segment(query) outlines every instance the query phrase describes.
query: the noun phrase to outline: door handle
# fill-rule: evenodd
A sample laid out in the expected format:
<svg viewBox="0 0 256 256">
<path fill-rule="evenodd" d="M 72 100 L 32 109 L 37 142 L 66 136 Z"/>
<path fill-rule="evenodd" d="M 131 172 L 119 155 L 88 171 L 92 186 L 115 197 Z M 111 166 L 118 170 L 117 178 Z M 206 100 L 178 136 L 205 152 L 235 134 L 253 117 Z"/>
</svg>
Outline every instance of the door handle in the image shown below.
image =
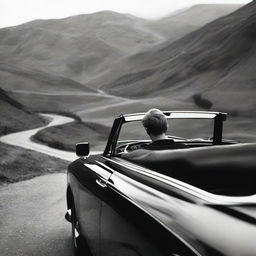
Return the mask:
<svg viewBox="0 0 256 256">
<path fill-rule="evenodd" d="M 96 182 L 100 187 L 105 188 L 107 187 L 107 181 L 103 180 L 99 178 L 100 179 L 96 179 Z"/>
</svg>

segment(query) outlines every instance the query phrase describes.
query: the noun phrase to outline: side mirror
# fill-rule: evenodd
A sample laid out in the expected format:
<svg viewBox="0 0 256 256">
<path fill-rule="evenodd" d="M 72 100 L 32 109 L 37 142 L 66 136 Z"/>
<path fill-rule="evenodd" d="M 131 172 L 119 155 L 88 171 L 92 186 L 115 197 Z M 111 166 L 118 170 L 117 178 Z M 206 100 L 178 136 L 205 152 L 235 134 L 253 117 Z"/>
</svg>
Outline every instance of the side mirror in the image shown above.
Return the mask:
<svg viewBox="0 0 256 256">
<path fill-rule="evenodd" d="M 82 143 L 77 143 L 76 146 L 76 155 L 80 157 L 84 157 L 88 156 L 90 151 L 89 147 L 89 143 L 87 142 L 80 142 Z"/>
</svg>

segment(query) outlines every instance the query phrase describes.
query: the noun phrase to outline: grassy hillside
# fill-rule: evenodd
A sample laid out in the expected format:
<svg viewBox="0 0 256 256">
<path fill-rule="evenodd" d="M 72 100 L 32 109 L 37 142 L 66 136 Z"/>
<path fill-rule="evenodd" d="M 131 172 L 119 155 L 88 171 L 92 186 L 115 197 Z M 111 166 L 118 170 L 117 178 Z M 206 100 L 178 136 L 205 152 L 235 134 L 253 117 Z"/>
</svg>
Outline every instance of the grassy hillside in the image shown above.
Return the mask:
<svg viewBox="0 0 256 256">
<path fill-rule="evenodd" d="M 0 30 L 0 58 L 3 63 L 24 67 L 23 68 L 42 71 L 47 73 L 70 78 L 84 84 L 87 81 L 105 71 L 109 68 L 109 63 L 112 63 L 127 55 L 143 49 L 148 46 L 161 42 L 162 38 L 154 32 L 143 28 L 145 21 L 130 15 L 120 14 L 106 11 L 98 13 L 75 16 L 56 20 L 38 20 L 14 27 L 6 28 Z"/>
<path fill-rule="evenodd" d="M 20 91 L 27 92 L 25 91 L 34 92 L 45 92 L 49 93 L 58 92 L 94 92 L 94 90 L 87 87 L 75 81 L 68 78 L 54 75 L 40 71 L 32 69 L 26 69 L 22 67 L 18 67 L 16 66 L 3 63 L 0 62 L 0 84 L 3 89 L 10 91 Z"/>
<path fill-rule="evenodd" d="M 30 129 L 42 126 L 47 123 L 46 122 L 46 121 L 38 115 L 34 113 L 27 111 L 22 105 L 11 98 L 5 93 L 5 91 L 0 88 L 0 121 L 1 119 L 0 126 L 0 135 L 8 134 L 9 133 L 23 130 Z"/>
<path fill-rule="evenodd" d="M 214 18 L 219 5 L 214 6 L 210 15 L 206 16 L 207 6 L 201 5 L 155 22 L 149 22 L 132 16 L 106 12 L 89 15 L 82 15 L 59 20 L 35 21 L 16 27 L 0 30 L 0 55 L 1 59 L 0 70 L 0 81 L 13 99 L 20 101 L 29 111 L 64 111 L 78 114 L 87 123 L 98 123 L 105 127 L 111 127 L 114 117 L 120 114 L 145 111 L 152 107 L 173 110 L 194 110 L 203 109 L 229 112 L 232 118 L 226 125 L 227 137 L 255 139 L 255 90 L 254 86 L 255 76 L 255 18 L 256 6 L 255 1 L 227 16 L 214 21 L 174 42 L 171 36 L 163 42 L 164 37 L 168 37 L 170 22 L 183 21 L 183 29 L 193 30 L 202 23 Z M 78 129 L 74 126 L 68 125 L 57 131 L 53 129 L 43 133 L 41 139 L 49 144 L 50 133 L 55 133 L 54 141 L 61 141 L 61 136 L 66 135 L 65 147 L 71 147 L 83 138 L 83 129 L 92 135 L 90 141 L 105 142 L 98 130 L 92 131 L 85 125 L 77 124 Z M 223 14 L 229 10 L 223 7 Z M 104 92 L 95 90 L 100 87 Z M 188 25 L 190 19 L 194 20 Z"/>
<path fill-rule="evenodd" d="M 255 38 L 256 18 L 255 14 L 256 8 L 256 2 L 252 3 L 229 15 L 215 21 L 171 44 L 166 44 L 161 47 L 155 48 L 153 52 L 147 52 L 135 55 L 129 59 L 130 71 L 124 74 L 114 81 L 104 86 L 103 89 L 115 94 L 130 97 L 138 97 L 148 95 L 163 95 L 182 100 L 194 100 L 194 94 L 202 95 L 207 100 L 210 94 L 211 107 L 216 107 L 216 103 L 219 103 L 217 107 L 227 111 L 236 111 L 244 113 L 250 112 L 254 109 L 255 105 L 254 101 L 255 93 L 253 82 L 255 78 Z M 247 103 L 240 106 L 236 103 L 240 96 L 242 102 L 247 98 Z M 233 94 L 236 94 L 235 99 Z"/>
<path fill-rule="evenodd" d="M 90 14 L 74 16 L 62 19 L 42 20 L 38 20 L 26 23 L 18 26 L 0 29 L 0 59 L 1 61 L 0 76 L 7 79 L 5 90 L 18 87 L 16 80 L 21 80 L 19 87 L 21 89 L 29 87 L 34 89 L 46 87 L 45 82 L 49 81 L 49 87 L 57 87 L 56 83 L 70 85 L 77 87 L 74 81 L 80 84 L 88 84 L 93 88 L 97 88 L 101 85 L 97 83 L 97 79 L 111 72 L 113 65 L 122 66 L 126 66 L 125 58 L 140 51 L 144 51 L 167 40 L 175 40 L 225 13 L 232 11 L 237 6 L 233 5 L 220 5 L 212 6 L 205 5 L 203 6 L 197 6 L 179 13 L 181 14 L 172 15 L 156 21 L 145 20 L 131 15 L 106 11 Z M 15 69 L 22 70 L 24 74 L 18 75 Z M 193 19 L 193 23 L 188 21 Z M 36 79 L 39 75 L 41 79 Z"/>
<path fill-rule="evenodd" d="M 107 44 L 117 48 L 122 52 L 127 52 L 127 53 L 136 51 L 142 47 L 153 43 L 157 43 L 160 38 L 155 35 L 154 31 L 146 31 L 144 27 L 147 22 L 146 20 L 127 14 L 123 14 L 111 11 L 103 11 L 95 13 L 79 15 L 61 19 L 42 21 L 44 20 L 38 20 L 30 22 L 18 27 L 27 28 L 39 28 L 56 33 L 60 33 L 72 36 L 87 36 L 96 39 L 100 39 Z"/>
<path fill-rule="evenodd" d="M 166 42 L 153 48 L 151 51 L 140 53 L 132 56 L 127 59 L 125 68 L 119 67 L 113 71 L 115 79 L 111 80 L 105 79 L 100 82 L 105 85 L 101 88 L 109 93 L 138 100 L 147 97 L 150 102 L 156 103 L 157 101 L 151 99 L 168 98 L 172 107 L 174 99 L 177 104 L 175 109 L 180 109 L 181 104 L 193 104 L 192 109 L 212 109 L 218 111 L 228 112 L 232 116 L 231 120 L 227 125 L 227 133 L 236 137 L 243 138 L 247 137 L 248 140 L 255 139 L 255 117 L 256 105 L 255 101 L 256 93 L 255 87 L 256 73 L 255 65 L 256 53 L 255 49 L 256 45 L 256 2 L 254 1 L 231 14 L 221 18 L 208 24 L 202 28 L 190 34 L 175 42 Z"/>
<path fill-rule="evenodd" d="M 90 142 L 90 148 L 93 150 L 103 150 L 106 144 L 108 136 L 110 132 L 110 127 L 104 126 L 99 124 L 88 122 L 84 123 L 84 122 L 77 121 L 75 122 L 60 126 L 52 127 L 40 131 L 35 135 L 33 136 L 33 140 L 42 143 L 49 145 L 51 147 L 71 151 L 75 151 L 75 144 L 81 142 L 85 141 Z"/>
<path fill-rule="evenodd" d="M 243 6 L 236 4 L 202 4 L 196 5 L 185 9 L 175 14 L 172 14 L 156 21 L 151 22 L 149 25 L 150 28 L 157 31 L 163 35 L 168 38 L 169 42 L 177 40 L 193 31 L 198 29 L 204 25 L 214 20 L 233 12 Z"/>
<path fill-rule="evenodd" d="M 65 172 L 69 162 L 63 160 L 48 156 L 47 155 L 24 149 L 0 143 L 0 185 L 6 183 L 15 182 L 28 179 L 49 173 L 60 172 Z M 37 160 L 40 159 L 40 161 Z"/>
<path fill-rule="evenodd" d="M 102 116 L 103 115 L 106 110 L 108 105 L 115 103 L 119 103 L 125 100 L 124 98 L 101 93 L 91 93 L 72 91 L 74 92 L 54 92 L 50 91 L 49 93 L 45 92 L 18 91 L 17 91 L 7 92 L 12 98 L 21 103 L 30 111 L 43 112 L 55 112 L 59 113 L 63 112 L 72 113 L 89 112 L 94 109 L 97 110 L 100 106 L 103 110 Z"/>
</svg>

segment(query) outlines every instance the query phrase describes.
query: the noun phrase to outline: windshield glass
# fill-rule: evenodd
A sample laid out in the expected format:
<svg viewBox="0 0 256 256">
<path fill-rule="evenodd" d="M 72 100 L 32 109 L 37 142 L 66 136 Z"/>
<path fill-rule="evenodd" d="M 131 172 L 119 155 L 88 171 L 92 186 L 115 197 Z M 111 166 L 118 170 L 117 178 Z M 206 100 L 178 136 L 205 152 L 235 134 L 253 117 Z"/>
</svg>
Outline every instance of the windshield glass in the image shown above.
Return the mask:
<svg viewBox="0 0 256 256">
<path fill-rule="evenodd" d="M 179 137 L 187 139 L 206 139 L 212 138 L 213 135 L 214 119 L 168 119 L 168 126 L 167 135 L 170 136 Z M 142 121 L 133 121 L 135 122 L 130 122 L 123 124 L 118 140 L 118 141 L 131 140 L 148 140 L 150 139 L 145 130 L 141 122 Z"/>
</svg>

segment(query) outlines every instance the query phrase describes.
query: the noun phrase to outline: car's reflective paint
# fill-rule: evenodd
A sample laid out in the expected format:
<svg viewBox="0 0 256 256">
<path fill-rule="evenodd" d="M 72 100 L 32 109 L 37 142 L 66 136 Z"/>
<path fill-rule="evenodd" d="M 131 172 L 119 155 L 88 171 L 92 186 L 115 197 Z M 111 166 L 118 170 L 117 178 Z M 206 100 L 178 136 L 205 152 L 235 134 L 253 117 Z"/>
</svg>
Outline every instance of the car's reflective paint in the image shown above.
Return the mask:
<svg viewBox="0 0 256 256">
<path fill-rule="evenodd" d="M 256 236 L 256 201 L 253 196 L 246 198 L 247 202 L 242 203 L 244 198 L 237 199 L 226 196 L 218 196 L 178 180 L 137 165 L 112 154 L 116 141 L 116 133 L 121 127 L 119 121 L 115 121 L 106 150 L 103 154 L 95 155 L 86 158 L 82 157 L 70 164 L 68 170 L 68 182 L 67 197 L 69 210 L 71 203 L 75 204 L 77 219 L 79 223 L 79 234 L 88 245 L 93 256 L 146 255 L 144 256 L 168 255 L 193 256 L 197 255 L 206 256 L 256 256 L 256 245 L 254 241 Z"/>
<path fill-rule="evenodd" d="M 70 169 L 70 175 L 79 176 L 79 184 L 70 184 L 79 188 L 79 201 L 77 202 L 81 229 L 81 234 L 84 234 L 90 247 L 93 248 L 93 255 L 115 255 L 119 252 L 124 252 L 127 247 L 132 248 L 138 253 L 142 238 L 137 238 L 140 243 L 138 244 L 127 239 L 136 235 L 135 224 L 129 224 L 129 217 L 134 218 L 135 213 L 130 210 L 126 212 L 132 206 L 139 209 L 152 219 L 154 227 L 158 223 L 161 227 L 161 232 L 165 229 L 178 239 L 195 255 L 230 255 L 234 256 L 247 255 L 255 256 L 256 246 L 254 240 L 256 236 L 256 221 L 255 217 L 256 205 L 242 206 L 222 205 L 222 207 L 199 198 L 191 193 L 187 193 L 174 187 L 167 186 L 152 174 L 151 177 L 133 172 L 124 165 L 120 166 L 120 161 L 109 161 L 104 157 L 94 156 L 87 160 L 80 159 L 81 165 L 87 167 L 86 172 L 97 172 L 97 176 L 83 175 L 79 175 L 77 169 Z M 96 181 L 98 179 L 107 180 L 106 187 L 99 186 Z M 148 251 L 139 252 L 143 255 L 150 255 Z M 172 246 L 165 248 L 165 252 L 172 249 Z M 157 236 L 159 235 L 154 229 L 150 230 Z M 131 229 L 130 225 L 134 229 L 126 234 L 127 230 Z M 166 254 L 151 254 L 154 255 L 168 255 Z M 104 225 L 104 228 L 100 227 L 100 223 Z M 113 251 L 109 254 L 105 250 Z M 143 228 L 143 219 L 140 223 Z M 102 233 L 94 234 L 100 230 Z M 116 209 L 122 207 L 123 205 L 124 209 Z M 126 203 L 119 201 L 126 200 Z M 90 164 L 84 163 L 86 160 Z M 120 237 L 120 232 L 124 236 Z M 151 252 L 153 248 L 148 248 Z M 85 172 L 84 168 L 80 171 Z"/>
</svg>

